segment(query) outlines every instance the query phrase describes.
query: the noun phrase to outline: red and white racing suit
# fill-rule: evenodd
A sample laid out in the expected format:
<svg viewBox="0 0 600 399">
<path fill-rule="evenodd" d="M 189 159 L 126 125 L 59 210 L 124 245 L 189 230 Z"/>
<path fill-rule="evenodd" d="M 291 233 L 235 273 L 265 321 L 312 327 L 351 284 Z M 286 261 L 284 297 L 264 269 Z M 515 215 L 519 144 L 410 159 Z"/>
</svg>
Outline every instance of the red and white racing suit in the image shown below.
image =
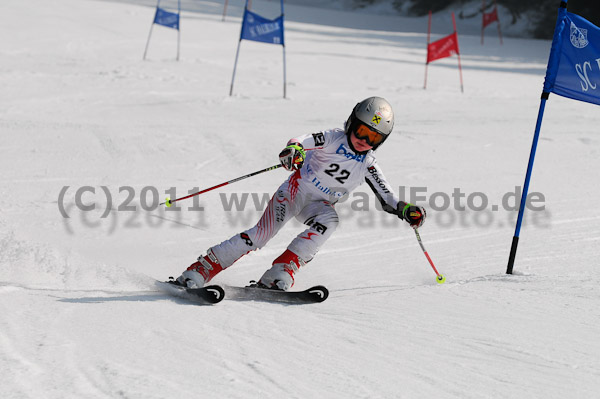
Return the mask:
<svg viewBox="0 0 600 399">
<path fill-rule="evenodd" d="M 276 191 L 258 223 L 253 227 L 211 248 L 223 268 L 229 267 L 238 259 L 249 252 L 264 247 L 293 216 L 308 227 L 289 243 L 288 249 L 299 257 L 303 264 L 310 261 L 336 229 L 339 222 L 338 216 L 334 208 L 335 203 L 366 181 L 381 203 L 386 212 L 397 214 L 398 198 L 390 187 L 378 166 L 372 150 L 362 154 L 356 154 L 351 148 L 344 130 L 340 129 L 332 129 L 291 139 L 288 144 L 300 142 L 306 151 L 306 158 L 302 168 L 292 174 Z"/>
</svg>

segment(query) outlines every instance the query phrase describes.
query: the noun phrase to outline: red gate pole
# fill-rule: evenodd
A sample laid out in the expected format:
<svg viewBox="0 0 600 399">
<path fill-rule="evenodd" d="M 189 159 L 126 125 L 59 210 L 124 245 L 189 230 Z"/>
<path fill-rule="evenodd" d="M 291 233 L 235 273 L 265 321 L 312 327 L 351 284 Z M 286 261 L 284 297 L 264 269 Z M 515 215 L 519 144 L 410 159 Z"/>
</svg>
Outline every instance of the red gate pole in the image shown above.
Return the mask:
<svg viewBox="0 0 600 399">
<path fill-rule="evenodd" d="M 427 39 L 427 46 L 426 57 L 425 72 L 425 76 L 424 89 L 426 89 L 427 81 L 427 79 L 429 52 L 430 37 L 432 18 L 432 12 L 430 9 L 429 14 L 428 30 Z"/>
<path fill-rule="evenodd" d="M 452 18 L 453 22 L 454 32 L 456 34 L 457 44 L 456 42 L 457 48 L 458 64 L 459 68 L 459 72 L 461 88 L 461 92 L 465 93 L 464 92 L 463 81 L 460 54 L 458 39 L 457 30 L 456 25 L 454 12 L 452 12 Z"/>
<path fill-rule="evenodd" d="M 227 7 L 228 5 L 228 0 L 225 0 L 224 5 L 222 20 L 223 21 L 225 21 Z"/>
<path fill-rule="evenodd" d="M 501 45 L 503 45 L 502 35 L 501 32 L 501 28 L 499 18 L 498 16 L 496 21 L 498 26 L 498 30 L 500 42 Z M 496 12 L 496 16 L 497 14 L 497 9 L 496 0 L 494 0 L 494 4 Z"/>
<path fill-rule="evenodd" d="M 481 38 L 481 43 L 483 46 L 484 42 L 484 34 L 485 10 L 485 0 L 482 0 L 482 19 Z"/>
</svg>

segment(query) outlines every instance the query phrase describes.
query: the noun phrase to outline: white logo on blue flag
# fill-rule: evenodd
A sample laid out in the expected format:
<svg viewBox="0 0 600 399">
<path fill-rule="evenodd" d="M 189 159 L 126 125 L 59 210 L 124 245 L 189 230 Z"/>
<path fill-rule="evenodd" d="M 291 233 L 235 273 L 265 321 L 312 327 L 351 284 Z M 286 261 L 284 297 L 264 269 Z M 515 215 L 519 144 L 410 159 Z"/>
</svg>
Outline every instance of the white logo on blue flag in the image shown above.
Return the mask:
<svg viewBox="0 0 600 399">
<path fill-rule="evenodd" d="M 179 14 L 170 12 L 163 9 L 157 7 L 155 16 L 154 23 L 159 25 L 179 30 Z"/>
<path fill-rule="evenodd" d="M 284 29 L 283 25 L 284 19 L 283 15 L 273 20 L 267 19 L 246 9 L 244 15 L 241 33 L 241 39 L 276 44 L 284 45 Z"/>
<path fill-rule="evenodd" d="M 570 40 L 573 46 L 580 49 L 585 48 L 589 43 L 587 38 L 588 34 L 587 29 L 581 29 L 576 26 L 573 22 L 571 22 L 570 29 Z"/>
<path fill-rule="evenodd" d="M 557 94 L 568 98 L 600 105 L 600 29 L 585 19 L 575 14 L 569 13 L 562 7 L 559 12 L 549 59 L 544 86 L 544 92 Z"/>
</svg>

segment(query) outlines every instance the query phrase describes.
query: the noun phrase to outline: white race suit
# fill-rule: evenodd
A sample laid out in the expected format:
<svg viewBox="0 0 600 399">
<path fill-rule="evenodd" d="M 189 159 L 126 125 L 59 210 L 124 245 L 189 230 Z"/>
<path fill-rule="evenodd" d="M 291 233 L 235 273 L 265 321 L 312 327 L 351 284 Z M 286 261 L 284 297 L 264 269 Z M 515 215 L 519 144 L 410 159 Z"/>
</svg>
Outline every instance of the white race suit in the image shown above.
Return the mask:
<svg viewBox="0 0 600 399">
<path fill-rule="evenodd" d="M 211 248 L 223 268 L 229 267 L 238 259 L 249 252 L 264 247 L 293 216 L 309 227 L 301 233 L 289 244 L 288 249 L 305 262 L 309 262 L 339 225 L 338 216 L 334 208 L 335 203 L 366 181 L 381 203 L 384 210 L 397 215 L 398 198 L 390 187 L 377 164 L 373 151 L 358 154 L 351 150 L 347 136 L 343 129 L 332 129 L 291 139 L 288 143 L 300 143 L 306 151 L 305 161 L 301 169 L 294 172 L 276 191 L 258 223 L 253 227 Z"/>
</svg>

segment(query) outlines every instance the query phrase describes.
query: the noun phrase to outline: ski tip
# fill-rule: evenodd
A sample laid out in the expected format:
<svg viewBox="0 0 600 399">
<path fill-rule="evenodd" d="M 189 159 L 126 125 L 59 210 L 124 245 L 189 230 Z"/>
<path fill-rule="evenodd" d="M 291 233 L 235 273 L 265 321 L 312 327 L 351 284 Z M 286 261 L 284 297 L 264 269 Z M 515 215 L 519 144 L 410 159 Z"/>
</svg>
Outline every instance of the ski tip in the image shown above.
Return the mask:
<svg viewBox="0 0 600 399">
<path fill-rule="evenodd" d="M 178 283 L 178 281 L 170 277 L 169 281 L 156 281 L 156 284 L 160 290 L 165 292 L 173 296 L 188 299 L 192 299 L 197 296 L 203 303 L 214 304 L 221 302 L 225 296 L 225 291 L 221 286 L 215 285 L 211 285 L 198 288 L 189 288 Z"/>
<path fill-rule="evenodd" d="M 209 302 L 214 304 L 222 301 L 225 296 L 225 291 L 221 286 L 215 285 L 207 286 L 202 288 L 203 291 L 202 298 Z"/>
<path fill-rule="evenodd" d="M 315 302 L 321 302 L 325 301 L 328 297 L 329 296 L 329 292 L 327 288 L 321 285 L 319 285 L 310 288 L 306 291 L 314 298 Z"/>
</svg>

